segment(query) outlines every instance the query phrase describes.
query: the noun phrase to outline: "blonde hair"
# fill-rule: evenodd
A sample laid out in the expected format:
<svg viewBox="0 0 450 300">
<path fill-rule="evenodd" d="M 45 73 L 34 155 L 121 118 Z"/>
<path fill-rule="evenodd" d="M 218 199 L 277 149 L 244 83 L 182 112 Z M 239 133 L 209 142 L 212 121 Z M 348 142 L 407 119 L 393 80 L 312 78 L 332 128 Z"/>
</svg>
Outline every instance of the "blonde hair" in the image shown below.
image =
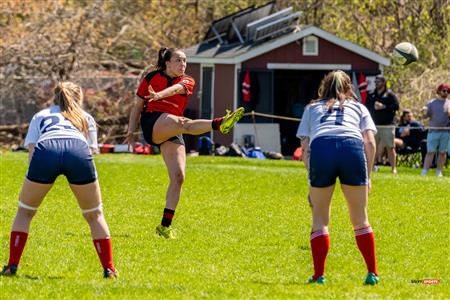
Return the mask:
<svg viewBox="0 0 450 300">
<path fill-rule="evenodd" d="M 352 89 L 352 83 L 350 77 L 344 72 L 340 70 L 329 72 L 322 80 L 319 89 L 318 94 L 320 98 L 313 102 L 316 102 L 322 99 L 327 99 L 327 108 L 331 109 L 337 100 L 340 102 L 340 107 L 342 110 L 343 105 L 346 100 L 350 99 L 355 101 L 355 97 L 354 93 Z"/>
<path fill-rule="evenodd" d="M 54 99 L 54 103 L 59 106 L 61 110 L 61 114 L 67 119 L 79 130 L 86 135 L 88 131 L 88 122 L 81 107 L 83 96 L 82 90 L 80 86 L 74 83 L 70 82 L 59 82 L 56 86 L 54 91 L 55 93 Z"/>
</svg>

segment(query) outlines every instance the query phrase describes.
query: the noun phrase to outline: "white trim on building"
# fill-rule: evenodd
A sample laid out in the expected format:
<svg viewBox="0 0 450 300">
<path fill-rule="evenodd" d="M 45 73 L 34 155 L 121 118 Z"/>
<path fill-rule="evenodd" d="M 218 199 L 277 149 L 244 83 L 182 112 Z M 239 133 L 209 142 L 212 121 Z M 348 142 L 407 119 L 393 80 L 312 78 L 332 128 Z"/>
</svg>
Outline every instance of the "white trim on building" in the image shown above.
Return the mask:
<svg viewBox="0 0 450 300">
<path fill-rule="evenodd" d="M 234 79 L 235 77 L 234 84 L 234 96 L 233 105 L 233 109 L 234 111 L 237 107 L 239 96 L 241 92 L 242 86 L 239 86 L 238 82 L 239 76 L 239 71 L 241 68 L 241 64 L 239 63 L 240 64 L 235 64 L 234 73 Z"/>
<path fill-rule="evenodd" d="M 336 69 L 345 70 L 351 70 L 353 65 L 349 64 L 303 64 L 275 63 L 267 63 L 267 69 L 272 69 L 293 70 L 338 70 Z"/>
<path fill-rule="evenodd" d="M 315 26 L 308 26 L 301 30 L 287 35 L 278 39 L 264 43 L 260 46 L 255 47 L 251 50 L 243 53 L 234 57 L 226 58 L 222 58 L 216 57 L 216 58 L 197 56 L 188 56 L 188 63 L 221 64 L 235 64 L 240 63 L 261 55 L 308 36 L 313 35 L 328 41 L 334 44 L 378 63 L 381 65 L 390 66 L 390 59 L 382 56 L 365 48 L 348 41 L 340 38 Z"/>
</svg>

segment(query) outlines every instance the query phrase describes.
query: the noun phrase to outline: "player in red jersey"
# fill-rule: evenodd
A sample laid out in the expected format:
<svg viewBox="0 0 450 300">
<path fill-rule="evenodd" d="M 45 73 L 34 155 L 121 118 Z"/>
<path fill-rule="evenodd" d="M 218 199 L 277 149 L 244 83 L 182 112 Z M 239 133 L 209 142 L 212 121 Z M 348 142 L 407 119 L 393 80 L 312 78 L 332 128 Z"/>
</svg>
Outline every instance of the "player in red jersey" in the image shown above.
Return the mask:
<svg viewBox="0 0 450 300">
<path fill-rule="evenodd" d="M 171 225 L 174 214 L 181 195 L 181 190 L 185 177 L 186 151 L 182 134 L 199 135 L 213 130 L 217 130 L 224 134 L 228 133 L 234 125 L 243 115 L 245 109 L 239 108 L 232 113 L 227 112 L 226 116 L 212 120 L 200 119 L 192 120 L 182 116 L 187 105 L 188 97 L 192 94 L 195 83 L 193 78 L 185 74 L 186 66 L 186 55 L 182 50 L 174 48 L 163 48 L 159 50 L 156 70 L 149 73 L 143 78 L 137 91 L 137 100 L 130 113 L 129 124 L 125 141 L 134 148 L 134 132 L 140 119 L 140 123 L 146 143 L 159 146 L 165 163 L 168 170 L 170 182 L 166 194 L 166 203 L 161 224 L 156 227 L 156 233 L 166 238 L 175 238 Z"/>
</svg>

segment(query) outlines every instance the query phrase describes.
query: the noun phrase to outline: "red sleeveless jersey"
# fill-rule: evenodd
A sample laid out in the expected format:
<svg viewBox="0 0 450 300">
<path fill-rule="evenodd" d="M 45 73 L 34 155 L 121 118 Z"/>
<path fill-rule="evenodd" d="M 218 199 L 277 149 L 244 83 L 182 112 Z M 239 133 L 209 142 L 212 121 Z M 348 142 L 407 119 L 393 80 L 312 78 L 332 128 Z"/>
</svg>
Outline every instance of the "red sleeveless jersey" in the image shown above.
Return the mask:
<svg viewBox="0 0 450 300">
<path fill-rule="evenodd" d="M 195 82 L 193 78 L 187 75 L 172 78 L 161 71 L 154 71 L 147 74 L 142 80 L 136 94 L 145 101 L 143 111 L 148 112 L 155 112 L 153 111 L 169 113 L 178 116 L 182 116 L 187 105 L 188 98 L 192 93 L 194 88 Z M 185 90 L 185 94 L 178 94 L 168 97 L 152 101 L 149 101 L 144 97 L 149 95 L 148 88 L 150 84 L 156 93 L 176 84 L 181 84 Z"/>
</svg>

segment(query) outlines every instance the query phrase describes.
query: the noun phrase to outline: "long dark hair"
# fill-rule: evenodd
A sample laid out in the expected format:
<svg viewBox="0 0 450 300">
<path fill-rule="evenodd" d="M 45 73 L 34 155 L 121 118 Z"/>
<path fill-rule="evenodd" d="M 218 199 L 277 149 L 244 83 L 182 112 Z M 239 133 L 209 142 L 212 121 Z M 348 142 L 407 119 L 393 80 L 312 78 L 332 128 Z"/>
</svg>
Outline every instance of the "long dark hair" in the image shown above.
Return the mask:
<svg viewBox="0 0 450 300">
<path fill-rule="evenodd" d="M 159 71 L 165 71 L 166 69 L 166 62 L 170 60 L 174 52 L 181 50 L 177 48 L 168 48 L 162 47 L 158 52 L 158 59 L 156 69 Z"/>
</svg>

